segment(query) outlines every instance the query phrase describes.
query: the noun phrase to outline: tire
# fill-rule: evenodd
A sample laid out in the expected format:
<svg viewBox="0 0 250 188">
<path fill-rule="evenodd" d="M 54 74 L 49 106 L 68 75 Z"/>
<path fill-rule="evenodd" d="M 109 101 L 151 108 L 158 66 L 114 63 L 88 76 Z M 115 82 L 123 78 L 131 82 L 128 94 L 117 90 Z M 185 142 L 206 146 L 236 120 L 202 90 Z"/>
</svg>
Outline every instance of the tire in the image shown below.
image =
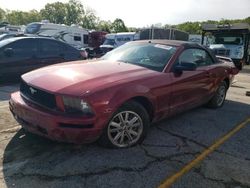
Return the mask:
<svg viewBox="0 0 250 188">
<path fill-rule="evenodd" d="M 249 65 L 250 63 L 250 55 L 247 56 L 246 65 Z"/>
<path fill-rule="evenodd" d="M 213 108 L 219 108 L 223 106 L 225 100 L 228 87 L 226 82 L 224 81 L 219 85 L 218 89 L 217 89 L 215 94 L 212 98 L 208 103 L 208 107 Z"/>
<path fill-rule="evenodd" d="M 105 128 L 99 140 L 100 144 L 106 147 L 115 148 L 124 148 L 131 147 L 140 143 L 144 140 L 150 124 L 149 116 L 147 112 L 144 107 L 140 104 L 134 101 L 129 101 L 122 105 L 114 114 Z"/>
</svg>

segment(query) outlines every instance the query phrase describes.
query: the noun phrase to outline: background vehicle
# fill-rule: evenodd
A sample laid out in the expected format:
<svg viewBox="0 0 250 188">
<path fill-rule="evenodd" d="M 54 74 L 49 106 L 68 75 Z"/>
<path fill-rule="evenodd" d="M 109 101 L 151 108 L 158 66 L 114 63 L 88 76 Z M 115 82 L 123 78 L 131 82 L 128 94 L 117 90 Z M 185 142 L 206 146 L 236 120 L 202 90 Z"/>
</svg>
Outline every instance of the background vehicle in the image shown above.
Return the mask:
<svg viewBox="0 0 250 188">
<path fill-rule="evenodd" d="M 105 36 L 105 40 L 104 42 L 100 47 L 103 54 L 104 54 L 109 51 L 128 42 L 131 41 L 133 41 L 135 36 L 135 32 L 122 32 L 120 33 L 114 33 L 108 34 Z"/>
<path fill-rule="evenodd" d="M 211 51 L 197 44 L 180 41 L 156 40 L 145 41 L 135 41 L 127 43 L 111 51 L 95 62 L 85 63 L 74 62 L 42 68 L 23 75 L 20 92 L 12 93 L 10 103 L 10 109 L 14 116 L 26 130 L 48 138 L 65 142 L 81 143 L 94 141 L 99 138 L 101 143 L 106 146 L 122 148 L 135 145 L 143 140 L 151 123 L 188 109 L 205 104 L 215 108 L 222 107 L 229 87 L 237 70 L 231 61 L 217 59 Z M 65 75 L 68 71 L 70 74 Z"/>
<path fill-rule="evenodd" d="M 25 26 L 21 26 L 11 25 L 7 22 L 1 22 L 0 25 L 0 34 L 6 34 L 4 33 L 9 34 L 23 34 Z"/>
<path fill-rule="evenodd" d="M 249 24 L 245 23 L 237 23 L 233 24 L 218 25 L 214 24 L 204 24 L 202 27 L 203 32 L 202 33 L 202 44 L 205 39 L 206 35 L 208 37 L 206 41 L 206 42 L 216 55 L 220 55 L 232 58 L 237 68 L 241 70 L 244 64 L 249 64 L 250 58 L 249 39 L 250 41 L 250 28 Z"/>
<path fill-rule="evenodd" d="M 175 29 L 171 29 L 153 28 L 149 28 L 147 29 L 143 29 L 137 32 L 129 32 L 117 33 L 107 34 L 104 42 L 100 47 L 103 53 L 104 54 L 111 50 L 128 42 L 136 40 L 158 39 L 162 39 L 177 40 L 188 41 L 188 33 Z"/>
<path fill-rule="evenodd" d="M 70 26 L 63 25 L 45 22 L 37 22 L 31 23 L 26 26 L 25 33 L 28 34 L 35 34 L 41 36 L 49 36 L 62 41 L 71 45 L 78 48 L 83 48 L 88 47 L 89 35 L 88 37 L 89 33 L 88 30 L 85 29 L 76 25 Z"/>
<path fill-rule="evenodd" d="M 144 29 L 136 33 L 136 35 L 135 40 L 139 40 L 156 39 L 162 39 L 175 40 L 188 41 L 189 37 L 189 34 L 186 32 L 171 28 L 167 29 L 157 28 L 147 28 L 149 29 Z"/>
<path fill-rule="evenodd" d="M 0 37 L 0 41 L 10 38 L 17 37 L 25 37 L 28 36 L 26 37 L 31 36 L 29 37 L 35 36 L 31 34 L 27 34 L 17 33 L 19 34 L 13 33 L 4 33 L 6 34 L 1 34 Z"/>
<path fill-rule="evenodd" d="M 91 58 L 97 58 L 101 56 L 102 55 L 103 55 L 101 50 L 100 45 L 102 45 L 105 40 L 105 36 L 107 35 L 107 32 L 99 31 L 93 31 L 89 32 L 89 46 L 86 48 L 85 48 L 88 53 L 88 57 Z"/>
<path fill-rule="evenodd" d="M 43 37 L 15 37 L 1 41 L 0 42 L 0 80 L 7 78 L 15 78 L 24 73 L 37 68 L 57 63 L 68 61 L 72 61 L 86 58 L 82 56 L 80 51 L 73 47 L 67 44 L 57 40 Z"/>
</svg>

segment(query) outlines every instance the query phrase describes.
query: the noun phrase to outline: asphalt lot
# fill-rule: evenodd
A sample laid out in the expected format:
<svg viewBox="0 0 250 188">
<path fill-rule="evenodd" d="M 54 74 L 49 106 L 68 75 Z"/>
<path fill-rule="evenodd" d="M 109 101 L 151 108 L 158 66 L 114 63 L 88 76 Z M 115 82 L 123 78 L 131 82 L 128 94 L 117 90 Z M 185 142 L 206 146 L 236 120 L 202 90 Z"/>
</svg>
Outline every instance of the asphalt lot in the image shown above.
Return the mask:
<svg viewBox="0 0 250 188">
<path fill-rule="evenodd" d="M 141 145 L 127 149 L 121 149 L 117 150 L 104 148 L 95 143 L 86 145 L 73 145 L 53 142 L 37 136 L 25 133 L 16 122 L 13 118 L 8 109 L 8 100 L 10 92 L 17 90 L 19 84 L 0 86 L 0 154 L 1 158 L 0 175 L 0 187 L 20 187 L 24 188 L 31 187 L 105 187 L 140 187 L 144 188 L 157 187 L 165 180 L 172 175 L 180 171 L 184 166 L 188 164 L 212 144 L 246 119 L 250 117 L 250 97 L 245 95 L 246 91 L 250 91 L 250 67 L 246 67 L 241 73 L 237 75 L 236 81 L 229 90 L 226 101 L 222 109 L 213 110 L 201 107 L 175 116 L 158 123 L 151 127 L 147 137 Z M 248 124 L 207 157 L 188 172 L 180 177 L 171 187 L 188 188 L 224 188 L 250 188 L 250 122 Z"/>
</svg>

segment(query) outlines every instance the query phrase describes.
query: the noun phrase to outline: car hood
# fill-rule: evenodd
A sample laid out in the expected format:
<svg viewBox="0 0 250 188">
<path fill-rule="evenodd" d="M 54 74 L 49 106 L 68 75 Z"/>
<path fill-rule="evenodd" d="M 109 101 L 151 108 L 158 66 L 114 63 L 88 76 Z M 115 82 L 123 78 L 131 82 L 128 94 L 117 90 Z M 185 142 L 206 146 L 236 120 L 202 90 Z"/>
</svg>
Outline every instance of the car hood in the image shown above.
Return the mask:
<svg viewBox="0 0 250 188">
<path fill-rule="evenodd" d="M 97 61 L 88 62 L 84 61 L 77 61 L 54 65 L 42 68 L 22 75 L 22 79 L 28 84 L 33 86 L 47 91 L 52 93 L 56 93 L 72 95 L 81 95 L 85 93 L 95 92 L 100 89 L 105 89 L 105 88 L 114 86 L 116 84 L 120 84 L 124 82 L 132 81 L 145 78 L 150 75 L 154 76 L 155 74 L 159 74 L 159 72 L 154 71 L 138 66 L 126 63 L 120 62 L 110 62 L 102 60 Z"/>
</svg>

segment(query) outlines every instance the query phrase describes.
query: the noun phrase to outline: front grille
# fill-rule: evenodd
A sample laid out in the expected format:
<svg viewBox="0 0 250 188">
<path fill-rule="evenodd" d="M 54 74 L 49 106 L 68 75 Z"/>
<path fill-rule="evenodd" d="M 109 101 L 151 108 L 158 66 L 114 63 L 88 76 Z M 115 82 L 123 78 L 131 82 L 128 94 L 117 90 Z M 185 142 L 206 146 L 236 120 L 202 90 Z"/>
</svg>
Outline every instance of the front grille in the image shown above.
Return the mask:
<svg viewBox="0 0 250 188">
<path fill-rule="evenodd" d="M 56 109 L 56 100 L 54 95 L 42 90 L 36 88 L 32 86 L 30 86 L 26 83 L 23 81 L 21 81 L 20 87 L 20 91 L 23 97 L 24 97 L 30 101 L 47 108 L 54 109 Z"/>
<path fill-rule="evenodd" d="M 228 49 L 214 49 L 215 55 L 227 56 L 227 58 L 230 54 L 230 50 Z"/>
</svg>

